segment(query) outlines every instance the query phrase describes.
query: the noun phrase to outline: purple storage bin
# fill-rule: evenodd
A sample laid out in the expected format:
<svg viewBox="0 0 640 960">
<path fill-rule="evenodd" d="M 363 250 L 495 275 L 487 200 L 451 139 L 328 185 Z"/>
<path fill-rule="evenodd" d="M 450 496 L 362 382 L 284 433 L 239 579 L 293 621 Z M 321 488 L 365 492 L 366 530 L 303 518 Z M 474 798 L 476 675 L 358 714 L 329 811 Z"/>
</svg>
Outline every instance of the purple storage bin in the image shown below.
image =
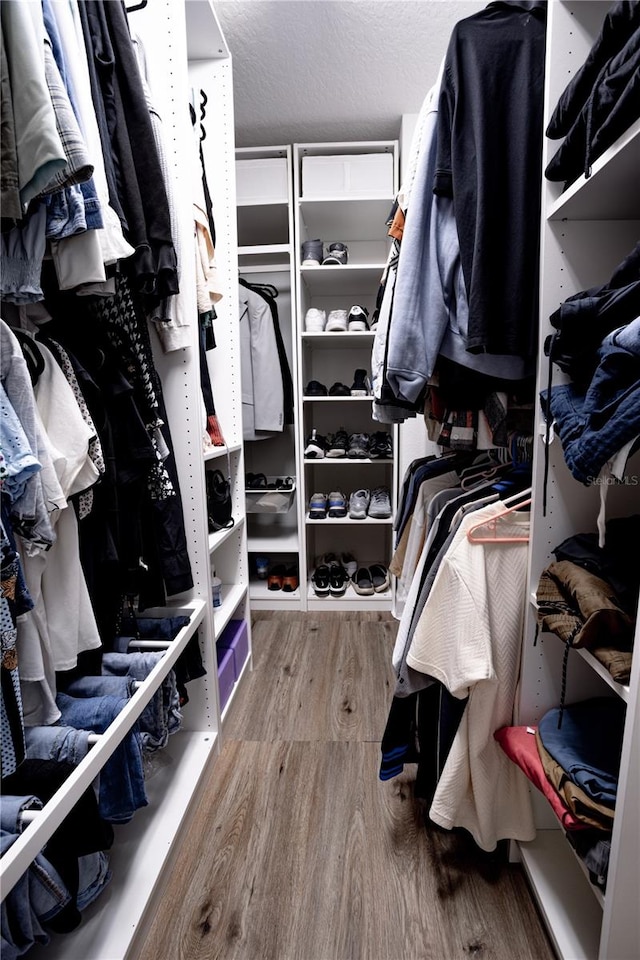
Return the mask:
<svg viewBox="0 0 640 960">
<path fill-rule="evenodd" d="M 235 682 L 234 661 L 233 651 L 230 649 L 216 646 L 218 666 L 218 680 L 220 699 L 220 705 L 221 711 L 225 707 L 228 701 Z"/>
<path fill-rule="evenodd" d="M 238 679 L 249 654 L 249 642 L 247 624 L 245 620 L 231 620 L 224 629 L 217 642 L 217 647 L 230 649 L 233 653 L 235 679 Z"/>
</svg>

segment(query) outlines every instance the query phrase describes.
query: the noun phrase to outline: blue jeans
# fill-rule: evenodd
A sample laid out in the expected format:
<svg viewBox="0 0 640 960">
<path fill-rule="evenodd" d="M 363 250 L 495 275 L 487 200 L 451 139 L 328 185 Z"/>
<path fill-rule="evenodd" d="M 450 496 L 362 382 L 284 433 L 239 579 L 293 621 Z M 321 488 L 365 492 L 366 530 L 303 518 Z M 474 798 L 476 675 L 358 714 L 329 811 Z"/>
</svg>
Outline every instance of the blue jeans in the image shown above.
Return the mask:
<svg viewBox="0 0 640 960">
<path fill-rule="evenodd" d="M 175 674 L 171 670 L 139 718 L 140 731 L 144 750 L 149 753 L 166 746 L 169 736 L 178 730 L 182 720 Z M 162 658 L 163 654 L 159 652 L 147 653 L 104 653 L 102 661 L 103 674 L 110 674 L 122 679 L 126 677 L 141 681 L 147 677 Z"/>
<path fill-rule="evenodd" d="M 89 751 L 88 731 L 60 725 L 27 727 L 25 731 L 26 755 L 28 759 L 47 759 L 66 762 L 76 765 L 82 761 Z"/>
<path fill-rule="evenodd" d="M 101 817 L 109 822 L 124 823 L 130 821 L 136 810 L 148 804 L 145 790 L 140 736 L 137 723 L 118 746 L 101 771 L 99 789 L 99 810 Z M 66 725 L 103 734 L 127 703 L 126 699 L 111 696 L 74 698 L 60 692 L 55 700 L 61 712 L 61 722 Z"/>
<path fill-rule="evenodd" d="M 0 910 L 1 952 L 2 960 L 13 960 L 23 955 L 36 943 L 47 944 L 50 938 L 43 925 L 57 915 L 70 901 L 71 897 L 57 872 L 40 852 L 25 872 L 2 902 Z M 19 814 L 22 809 L 33 806 L 33 800 L 40 809 L 43 805 L 33 797 L 19 797 L 3 796 L 0 801 L 0 857 L 10 848 L 20 834 Z"/>
<path fill-rule="evenodd" d="M 573 384 L 553 387 L 551 391 L 551 413 L 556 422 L 566 462 L 574 477 L 584 483 L 590 483 L 598 476 L 604 464 L 628 442 L 640 434 L 640 317 L 608 335 L 599 347 L 599 363 L 586 394 Z M 546 391 L 542 391 L 543 403 L 546 397 Z"/>
</svg>

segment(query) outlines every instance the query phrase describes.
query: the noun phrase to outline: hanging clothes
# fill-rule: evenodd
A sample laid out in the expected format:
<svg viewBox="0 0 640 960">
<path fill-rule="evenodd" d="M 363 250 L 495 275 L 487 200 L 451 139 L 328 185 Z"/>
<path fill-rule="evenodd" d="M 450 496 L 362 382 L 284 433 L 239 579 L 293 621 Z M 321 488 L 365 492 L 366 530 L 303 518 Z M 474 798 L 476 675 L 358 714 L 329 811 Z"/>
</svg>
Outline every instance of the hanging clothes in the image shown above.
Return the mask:
<svg viewBox="0 0 640 960">
<path fill-rule="evenodd" d="M 285 422 L 283 378 L 273 313 L 267 299 L 248 284 L 241 282 L 239 289 L 242 399 L 243 405 L 243 436 L 245 440 L 261 439 L 269 434 L 282 432 Z"/>
</svg>

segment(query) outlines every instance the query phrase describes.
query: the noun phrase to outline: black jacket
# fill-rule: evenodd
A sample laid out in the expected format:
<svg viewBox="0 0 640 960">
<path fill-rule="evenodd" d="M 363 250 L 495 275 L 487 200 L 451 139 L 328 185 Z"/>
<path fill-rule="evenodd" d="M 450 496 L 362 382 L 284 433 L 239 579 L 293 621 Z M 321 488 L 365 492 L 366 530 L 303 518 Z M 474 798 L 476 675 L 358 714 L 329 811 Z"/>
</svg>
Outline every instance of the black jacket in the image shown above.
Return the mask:
<svg viewBox="0 0 640 960">
<path fill-rule="evenodd" d="M 537 337 L 539 240 L 546 2 L 520 0 L 511 3 L 497 2 L 455 25 L 447 52 L 438 112 L 436 172 L 433 191 L 438 195 L 453 197 L 464 277 L 469 303 L 467 350 L 534 357 Z"/>
<path fill-rule="evenodd" d="M 582 174 L 589 176 L 592 163 L 628 129 L 640 115 L 640 24 L 627 40 L 622 48 L 601 70 L 587 99 L 562 144 L 548 165 L 544 175 L 553 181 L 565 181 L 567 186 L 572 183 Z"/>
</svg>

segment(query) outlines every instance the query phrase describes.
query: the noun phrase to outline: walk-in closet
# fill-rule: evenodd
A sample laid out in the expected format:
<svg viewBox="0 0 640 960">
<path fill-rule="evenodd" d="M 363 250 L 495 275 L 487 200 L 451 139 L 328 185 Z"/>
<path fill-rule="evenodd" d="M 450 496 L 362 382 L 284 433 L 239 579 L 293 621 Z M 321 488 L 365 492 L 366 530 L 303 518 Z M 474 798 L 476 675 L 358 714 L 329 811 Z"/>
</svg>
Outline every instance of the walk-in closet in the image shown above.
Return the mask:
<svg viewBox="0 0 640 960">
<path fill-rule="evenodd" d="M 640 496 L 640 1 L 625 0 L 0 0 L 1 56 L 0 432 L 2 680 L 0 907 L 2 960 L 464 960 L 640 960 L 640 669 L 638 639 Z"/>
</svg>

